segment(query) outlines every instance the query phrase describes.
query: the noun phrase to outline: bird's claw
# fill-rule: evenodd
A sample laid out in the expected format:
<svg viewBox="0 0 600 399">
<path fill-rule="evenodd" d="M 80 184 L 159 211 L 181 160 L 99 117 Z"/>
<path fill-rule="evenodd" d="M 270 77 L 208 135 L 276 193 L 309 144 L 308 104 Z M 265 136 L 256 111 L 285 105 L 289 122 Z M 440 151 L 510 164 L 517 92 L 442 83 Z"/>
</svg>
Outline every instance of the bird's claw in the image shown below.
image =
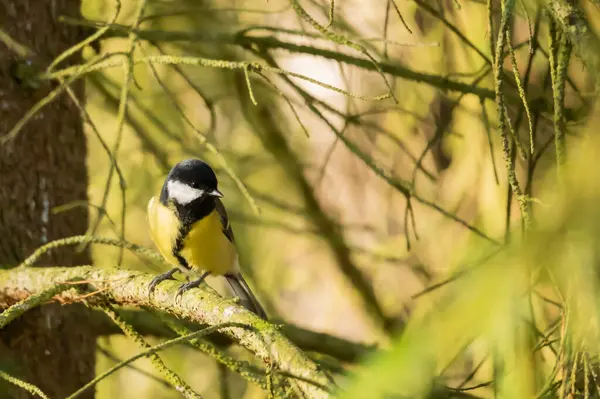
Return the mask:
<svg viewBox="0 0 600 399">
<path fill-rule="evenodd" d="M 184 292 L 192 288 L 194 288 L 190 286 L 190 284 L 189 282 L 181 285 L 177 291 L 175 298 L 176 303 L 180 303 L 181 301 L 182 296 Z"/>
<path fill-rule="evenodd" d="M 165 273 L 159 275 L 154 278 L 150 283 L 148 287 L 148 296 L 150 296 L 154 291 L 157 285 L 164 281 L 169 280 L 176 280 L 173 276 L 179 269 L 175 268 Z"/>
<path fill-rule="evenodd" d="M 180 303 L 183 293 L 193 288 L 195 288 L 201 285 L 201 284 L 210 273 L 211 272 L 206 272 L 201 275 L 201 277 L 196 280 L 182 284 L 177 291 L 175 298 L 176 303 Z"/>
</svg>

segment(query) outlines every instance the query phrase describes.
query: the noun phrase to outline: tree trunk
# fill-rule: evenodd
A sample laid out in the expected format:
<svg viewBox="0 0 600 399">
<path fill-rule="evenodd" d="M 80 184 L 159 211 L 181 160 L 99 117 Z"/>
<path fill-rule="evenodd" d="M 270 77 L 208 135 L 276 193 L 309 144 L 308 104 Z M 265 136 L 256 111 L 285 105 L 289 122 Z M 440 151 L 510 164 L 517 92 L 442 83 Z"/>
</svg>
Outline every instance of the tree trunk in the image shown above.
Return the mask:
<svg viewBox="0 0 600 399">
<path fill-rule="evenodd" d="M 67 236 L 84 233 L 88 224 L 87 209 L 81 207 L 57 214 L 51 212 L 54 207 L 76 201 L 87 201 L 86 143 L 79 111 L 67 95 L 63 95 L 38 113 L 12 141 L 0 146 L 0 267 L 16 265 L 35 249 L 47 241 Z M 94 376 L 95 349 L 95 336 L 82 320 L 82 307 L 76 306 L 49 305 L 27 313 L 0 332 L 0 369 L 36 385 L 52 398 L 64 398 Z M 83 38 L 81 29 L 61 24 L 57 20 L 60 15 L 79 17 L 80 4 L 79 0 L 21 0 L 17 1 L 3 0 L 0 4 L 0 26 L 10 37 L 34 51 L 27 63 L 0 41 L 0 136 L 4 136 L 30 108 L 54 87 L 48 84 L 37 88 L 25 87 L 19 84 L 17 65 L 43 69 L 59 54 Z M 77 253 L 72 249 L 51 252 L 41 263 L 45 265 L 74 265 L 91 263 L 88 251 Z M 0 384 L 0 397 L 30 397 L 23 389 Z M 82 102 L 83 85 L 73 87 Z M 73 62 L 79 61 L 75 56 Z"/>
</svg>

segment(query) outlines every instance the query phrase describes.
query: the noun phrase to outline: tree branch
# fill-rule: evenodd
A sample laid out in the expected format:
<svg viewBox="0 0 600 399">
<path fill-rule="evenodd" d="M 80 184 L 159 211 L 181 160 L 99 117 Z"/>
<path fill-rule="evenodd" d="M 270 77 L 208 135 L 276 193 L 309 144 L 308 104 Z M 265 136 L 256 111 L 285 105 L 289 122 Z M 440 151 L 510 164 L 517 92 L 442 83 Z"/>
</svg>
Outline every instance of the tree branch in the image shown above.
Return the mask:
<svg viewBox="0 0 600 399">
<path fill-rule="evenodd" d="M 234 45 L 249 49 L 272 50 L 285 50 L 293 53 L 308 54 L 351 65 L 367 70 L 376 72 L 378 66 L 383 73 L 393 76 L 423 83 L 445 90 L 455 91 L 468 94 L 472 94 L 491 100 L 495 98 L 494 91 L 454 80 L 443 76 L 418 72 L 396 63 L 378 62 L 377 66 L 370 60 L 314 46 L 301 45 L 280 40 L 274 37 L 262 37 L 250 36 L 243 33 L 235 34 L 217 34 L 200 32 L 166 31 L 143 29 L 139 29 L 134 32 L 142 39 L 154 42 L 158 41 L 165 42 L 187 41 L 192 42 L 203 41 Z M 92 21 L 84 21 L 63 17 L 61 21 L 71 24 L 98 27 L 110 26 L 110 32 L 104 37 L 127 37 L 132 30 L 129 26 Z"/>
<path fill-rule="evenodd" d="M 568 36 L 570 41 L 573 45 L 577 54 L 583 61 L 592 77 L 596 79 L 600 66 L 600 40 L 589 26 L 584 13 L 576 1 L 566 0 L 550 0 L 547 5 L 551 15 L 561 28 Z"/>
<path fill-rule="evenodd" d="M 311 331 L 292 324 L 275 321 L 271 321 L 281 327 L 281 331 L 296 345 L 306 351 L 310 351 L 331 356 L 343 362 L 355 363 L 374 350 L 376 346 L 349 341 L 329 334 Z M 140 334 L 166 338 L 173 338 L 178 336 L 162 322 L 160 318 L 149 312 L 127 309 L 120 309 L 119 312 L 124 319 L 133 326 Z M 101 335 L 123 334 L 121 330 L 109 320 L 103 312 L 93 311 L 90 319 L 94 326 L 94 331 Z M 165 313 L 166 318 L 178 324 L 182 324 L 189 329 L 198 329 L 201 325 L 185 320 L 181 320 Z M 229 344 L 222 336 L 215 334 L 209 337 L 214 344 L 221 345 Z"/>
<path fill-rule="evenodd" d="M 0 307 L 7 307 L 34 294 L 39 294 L 60 283 L 76 280 L 88 285 L 95 294 L 82 296 L 76 289 L 69 289 L 58 294 L 53 298 L 61 303 L 85 302 L 90 305 L 108 302 L 117 305 L 143 306 L 153 310 L 165 311 L 172 315 L 194 322 L 214 326 L 226 323 L 237 323 L 248 325 L 249 329 L 232 327 L 222 329 L 223 333 L 253 353 L 265 363 L 285 373 L 298 377 L 292 381 L 293 386 L 303 395 L 308 398 L 329 398 L 329 394 L 318 386 L 331 387 L 330 379 L 318 366 L 284 336 L 276 326 L 264 321 L 234 302 L 208 290 L 196 289 L 185 294 L 180 301 L 174 301 L 178 282 L 166 281 L 159 286 L 151 297 L 148 297 L 148 285 L 154 276 L 143 272 L 96 268 L 89 266 L 67 267 L 31 268 L 23 267 L 0 271 Z"/>
</svg>

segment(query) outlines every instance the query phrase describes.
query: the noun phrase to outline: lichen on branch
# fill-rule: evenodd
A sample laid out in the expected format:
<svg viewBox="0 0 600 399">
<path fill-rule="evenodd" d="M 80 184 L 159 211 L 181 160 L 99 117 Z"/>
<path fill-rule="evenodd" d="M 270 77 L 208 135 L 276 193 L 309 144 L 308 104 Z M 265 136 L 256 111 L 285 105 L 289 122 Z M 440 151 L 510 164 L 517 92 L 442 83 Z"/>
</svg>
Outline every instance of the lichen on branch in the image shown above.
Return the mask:
<svg viewBox="0 0 600 399">
<path fill-rule="evenodd" d="M 148 285 L 153 278 L 151 274 L 135 271 L 96 268 L 89 266 L 77 267 L 47 267 L 43 268 L 23 267 L 0 271 L 0 307 L 7 307 L 32 295 L 43 293 L 54 286 L 68 281 L 72 283 L 74 288 L 60 292 L 54 296 L 55 300 L 65 303 L 85 301 L 89 306 L 107 302 L 116 305 L 130 305 L 164 312 L 194 322 L 211 326 L 221 325 L 225 323 L 240 323 L 249 328 L 230 327 L 219 330 L 224 334 L 251 352 L 265 364 L 283 373 L 297 377 L 290 381 L 301 396 L 309 398 L 329 398 L 332 387 L 330 379 L 324 371 L 285 336 L 278 327 L 261 319 L 230 299 L 224 298 L 209 290 L 200 288 L 187 292 L 179 302 L 174 299 L 179 283 L 172 281 L 165 282 L 158 287 L 152 296 L 148 296 Z M 83 295 L 75 289 L 77 281 L 87 284 L 93 295 Z"/>
</svg>

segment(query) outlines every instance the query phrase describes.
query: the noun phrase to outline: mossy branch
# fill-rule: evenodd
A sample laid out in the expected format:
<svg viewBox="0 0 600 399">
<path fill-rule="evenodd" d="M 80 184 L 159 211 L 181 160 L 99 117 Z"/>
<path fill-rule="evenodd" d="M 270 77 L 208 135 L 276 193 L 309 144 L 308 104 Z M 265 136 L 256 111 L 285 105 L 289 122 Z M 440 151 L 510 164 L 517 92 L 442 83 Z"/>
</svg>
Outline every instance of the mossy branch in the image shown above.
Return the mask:
<svg viewBox="0 0 600 399">
<path fill-rule="evenodd" d="M 172 281 L 167 281 L 160 285 L 151 297 L 148 296 L 148 286 L 154 275 L 142 272 L 110 269 L 101 269 L 89 266 L 57 267 L 38 268 L 20 267 L 13 269 L 0 271 L 0 307 L 6 307 L 32 295 L 39 294 L 61 282 L 76 280 L 87 282 L 96 291 L 96 295 L 88 295 L 84 298 L 74 290 L 63 291 L 54 297 L 58 301 L 69 303 L 84 300 L 89 306 L 108 302 L 114 305 L 130 305 L 168 312 L 170 314 L 194 322 L 214 326 L 226 323 L 240 323 L 250 328 L 224 328 L 220 331 L 253 353 L 266 364 L 273 364 L 278 370 L 316 383 L 322 386 L 331 387 L 328 376 L 310 359 L 283 335 L 278 327 L 262 320 L 230 299 L 226 299 L 211 291 L 199 288 L 186 293 L 180 301 L 175 301 L 175 294 L 179 283 Z M 329 392 L 301 379 L 295 379 L 291 385 L 307 398 L 329 398 Z"/>
<path fill-rule="evenodd" d="M 10 375 L 0 370 L 0 378 L 14 385 L 24 389 L 28 392 L 33 395 L 37 395 L 43 399 L 50 399 L 47 395 L 36 386 L 20 379 Z"/>
<path fill-rule="evenodd" d="M 305 350 L 326 354 L 344 362 L 355 362 L 372 351 L 374 347 L 341 339 L 327 334 L 310 331 L 290 324 L 278 322 L 283 332 L 297 345 Z M 50 242 L 40 247 L 22 262 L 18 267 L 31 267 L 46 253 L 53 249 L 65 246 L 73 246 L 84 243 L 117 246 L 139 254 L 160 263 L 165 261 L 156 251 L 128 242 L 106 237 L 90 236 L 80 236 L 68 237 Z M 121 312 L 126 321 L 131 324 L 142 334 L 170 338 L 174 336 L 170 328 L 165 327 L 163 323 L 176 320 L 166 318 L 166 313 L 161 313 L 156 316 L 148 312 L 131 310 Z M 26 311 L 47 301 L 60 292 L 78 282 L 74 281 L 67 284 L 58 284 L 39 294 L 30 296 L 22 303 L 14 305 L 15 310 L 11 311 L 12 307 L 0 315 L 0 328 L 7 324 Z M 98 312 L 91 319 L 95 324 L 95 331 L 101 335 L 108 335 L 121 332 L 111 321 Z M 187 328 L 198 327 L 192 323 L 186 325 L 180 320 L 176 321 L 180 327 Z M 2 319 L 7 318 L 3 325 Z"/>
<path fill-rule="evenodd" d="M 498 109 L 499 128 L 502 138 L 503 152 L 508 175 L 508 180 L 512 191 L 517 199 L 525 226 L 529 228 L 530 222 L 530 204 L 520 187 L 516 174 L 512 151 L 509 136 L 513 130 L 508 114 L 503 87 L 504 75 L 502 65 L 505 52 L 505 44 L 508 39 L 510 30 L 510 22 L 513 10 L 515 4 L 515 0 L 504 0 L 502 3 L 502 12 L 494 60 L 494 74 L 496 97 L 496 101 Z M 513 132 L 512 137 L 518 147 L 518 137 Z"/>
<path fill-rule="evenodd" d="M 515 51 L 511 42 L 510 32 L 506 31 L 506 44 L 508 48 L 509 53 L 512 67 L 518 92 L 523 104 L 524 109 L 528 120 L 530 148 L 529 147 L 530 152 L 529 153 L 531 156 L 535 154 L 534 136 L 532 117 L 530 109 L 526 95 L 525 89 L 520 77 Z M 516 137 L 515 140 L 519 140 Z"/>
<path fill-rule="evenodd" d="M 207 340 L 198 337 L 190 340 L 189 344 L 195 348 L 203 352 L 217 361 L 222 366 L 238 374 L 247 381 L 256 384 L 268 392 L 268 386 L 261 372 L 255 368 L 248 362 L 237 360 L 223 351 Z M 184 336 L 192 334 L 194 330 L 168 319 L 163 316 L 165 324 L 174 332 L 180 336 Z M 283 396 L 283 391 L 280 395 Z"/>
<path fill-rule="evenodd" d="M 234 327 L 245 328 L 245 326 L 237 323 L 224 323 L 224 324 L 211 327 L 198 331 L 192 333 L 185 336 L 173 339 L 154 346 L 143 345 L 144 349 L 143 351 L 119 363 L 110 369 L 99 375 L 76 392 L 69 396 L 67 399 L 74 399 L 82 393 L 113 373 L 119 369 L 128 365 L 139 358 L 145 357 L 156 358 L 158 352 L 178 344 L 183 343 L 192 339 L 207 335 L 218 330 L 219 329 L 227 327 Z M 182 386 L 176 386 L 176 389 L 181 392 L 185 397 L 189 397 Z M 125 326 L 126 330 L 131 327 Z M 195 397 L 200 398 L 196 393 Z"/>
<path fill-rule="evenodd" d="M 297 346 L 305 351 L 328 355 L 342 362 L 356 363 L 365 356 L 372 354 L 377 346 L 350 341 L 328 334 L 304 329 L 293 324 L 272 320 L 271 322 L 278 325 L 283 333 Z M 172 338 L 182 333 L 199 327 L 199 324 L 178 319 L 163 312 L 155 314 L 145 311 L 126 309 L 120 309 L 119 312 L 124 319 L 143 335 L 150 335 L 165 338 Z M 91 316 L 95 331 L 100 335 L 110 335 L 123 333 L 102 312 L 94 311 Z M 219 336 L 210 337 L 211 343 L 221 345 L 225 343 Z"/>
<path fill-rule="evenodd" d="M 555 138 L 556 160 L 559 173 L 561 173 L 566 161 L 566 132 L 565 109 L 565 91 L 567 70 L 572 47 L 566 34 L 562 33 L 559 36 L 556 60 L 550 59 L 552 68 L 555 70 L 552 74 L 552 81 L 554 104 L 554 122 Z"/>
<path fill-rule="evenodd" d="M 56 285 L 29 297 L 13 305 L 0 314 L 0 330 L 17 318 L 29 310 L 39 306 L 52 299 L 52 297 L 72 287 L 67 284 L 59 284 Z"/>
<path fill-rule="evenodd" d="M 585 64 L 588 70 L 594 77 L 598 77 L 598 71 L 600 71 L 600 40 L 589 26 L 584 13 L 577 2 L 565 0 L 551 0 L 547 5 L 552 17 L 568 37 L 570 43 L 573 43 L 574 49 L 577 54 Z"/>
<path fill-rule="evenodd" d="M 136 32 L 139 38 L 153 42 L 172 42 L 183 41 L 196 42 L 200 41 L 228 45 L 236 45 L 244 48 L 262 51 L 273 50 L 284 50 L 292 53 L 307 54 L 358 67 L 362 69 L 376 72 L 380 69 L 382 73 L 412 81 L 424 83 L 443 90 L 447 90 L 476 95 L 490 100 L 494 100 L 494 92 L 488 89 L 471 85 L 442 76 L 415 71 L 397 63 L 377 62 L 377 68 L 370 60 L 341 52 L 310 45 L 302 45 L 280 40 L 274 37 L 255 37 L 242 34 L 209 34 L 202 32 L 194 32 L 166 31 L 143 29 Z M 110 32 L 104 37 L 126 37 L 132 27 L 112 23 Z M 66 23 L 86 26 L 103 27 L 108 24 L 101 22 L 82 21 L 64 17 L 62 19 Z"/>
<path fill-rule="evenodd" d="M 168 383 L 172 386 L 186 398 L 201 399 L 201 396 L 195 392 L 193 390 L 186 382 L 182 380 L 180 376 L 166 366 L 166 365 L 156 352 L 149 352 L 148 356 L 156 369 L 160 371 L 163 375 Z M 117 313 L 111 305 L 103 304 L 100 307 L 125 334 L 125 335 L 136 343 L 140 349 L 148 351 L 151 347 L 138 332 Z M 87 386 L 81 388 L 78 392 L 82 392 L 89 384 L 85 385 Z M 70 398 L 74 398 L 77 394 L 73 394 Z"/>
<path fill-rule="evenodd" d="M 300 5 L 297 0 L 289 0 L 292 7 L 300 17 L 321 33 L 328 39 L 333 42 L 341 45 L 349 47 L 359 52 L 366 56 L 375 69 L 381 76 L 389 91 L 389 95 L 393 98 L 396 103 L 398 103 L 397 99 L 394 95 L 394 91 L 384 74 L 379 64 L 370 54 L 365 47 L 360 44 L 356 43 L 349 39 L 346 35 L 334 33 L 330 31 L 325 27 L 321 25 L 308 14 Z M 333 14 L 331 14 L 331 18 L 333 18 Z"/>
<path fill-rule="evenodd" d="M 271 67 L 254 62 L 244 61 L 233 61 L 196 57 L 182 56 L 163 55 L 159 56 L 150 56 L 133 59 L 133 64 L 146 64 L 187 65 L 208 67 L 233 70 L 238 69 L 242 70 L 246 69 L 251 72 L 259 72 L 264 71 L 282 75 L 286 75 L 303 80 L 349 97 L 369 101 L 377 101 L 389 98 L 390 94 L 385 94 L 373 97 L 354 94 L 336 87 L 301 74 L 276 68 Z M 93 67 L 88 68 L 84 65 L 78 65 L 73 67 L 69 67 L 52 73 L 43 73 L 38 77 L 42 79 L 56 79 L 75 75 L 79 75 L 79 70 L 85 70 L 86 73 L 109 68 L 126 65 L 130 62 L 128 58 L 121 57 L 119 60 L 111 60 L 96 63 Z"/>
</svg>

